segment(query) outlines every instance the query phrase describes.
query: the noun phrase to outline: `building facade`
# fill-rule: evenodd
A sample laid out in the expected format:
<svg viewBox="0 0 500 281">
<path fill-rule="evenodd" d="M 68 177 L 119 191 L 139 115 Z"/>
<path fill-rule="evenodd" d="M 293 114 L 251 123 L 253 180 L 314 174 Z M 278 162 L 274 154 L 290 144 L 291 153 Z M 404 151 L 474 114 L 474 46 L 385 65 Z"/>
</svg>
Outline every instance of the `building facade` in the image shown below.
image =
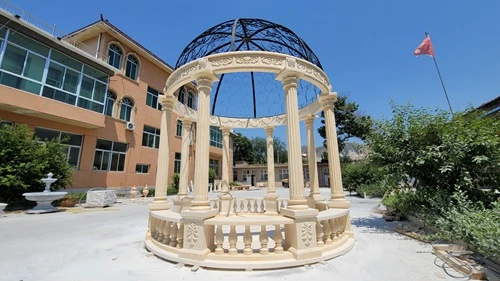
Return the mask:
<svg viewBox="0 0 500 281">
<path fill-rule="evenodd" d="M 0 22 L 3 26 L 0 30 L 0 121 L 9 124 L 27 124 L 40 140 L 60 138 L 67 148 L 66 152 L 68 161 L 74 168 L 72 188 L 151 186 L 155 185 L 156 171 L 160 134 L 161 106 L 158 102 L 158 97 L 162 92 L 167 78 L 173 71 L 172 67 L 106 20 L 102 19 L 65 36 L 57 36 L 18 15 L 0 9 Z M 169 136 L 170 151 L 169 176 L 180 171 L 182 122 L 175 116 L 170 125 L 177 132 Z M 222 151 L 222 134 L 218 128 L 211 128 L 210 166 L 216 170 L 216 178 L 220 178 Z M 186 85 L 177 92 L 178 101 L 196 110 L 196 94 L 194 85 Z M 193 179 L 195 136 L 193 123 L 189 160 L 190 179 Z"/>
</svg>

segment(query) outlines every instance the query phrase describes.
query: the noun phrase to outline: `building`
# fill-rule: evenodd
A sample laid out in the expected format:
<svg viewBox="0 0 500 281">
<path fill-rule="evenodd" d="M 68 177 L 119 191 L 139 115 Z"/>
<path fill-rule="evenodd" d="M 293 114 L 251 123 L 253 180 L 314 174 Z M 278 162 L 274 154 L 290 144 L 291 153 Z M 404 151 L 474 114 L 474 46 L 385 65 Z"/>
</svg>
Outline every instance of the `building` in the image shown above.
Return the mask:
<svg viewBox="0 0 500 281">
<path fill-rule="evenodd" d="M 68 162 L 74 167 L 73 188 L 155 186 L 157 159 L 160 135 L 161 107 L 158 103 L 158 97 L 162 92 L 166 80 L 173 70 L 171 66 L 103 18 L 67 35 L 60 34 L 46 24 L 36 20 L 23 10 L 9 6 L 9 11 L 0 8 L 0 122 L 15 124 L 27 124 L 41 140 L 48 138 L 64 138 Z M 176 135 L 169 135 L 170 151 L 169 176 L 180 171 L 182 122 L 175 116 L 172 120 L 171 128 L 176 128 Z M 219 129 L 214 127 L 211 131 L 210 166 L 220 175 L 222 135 Z M 177 94 L 178 100 L 188 107 L 196 109 L 196 89 L 194 85 L 186 85 Z M 190 145 L 190 178 L 193 179 L 194 161 L 194 146 Z M 192 137 L 191 144 L 196 140 Z"/>
<path fill-rule="evenodd" d="M 500 96 L 497 97 L 489 101 L 482 104 L 475 109 L 479 110 L 484 112 L 484 116 L 491 117 L 496 117 L 500 116 Z"/>
</svg>

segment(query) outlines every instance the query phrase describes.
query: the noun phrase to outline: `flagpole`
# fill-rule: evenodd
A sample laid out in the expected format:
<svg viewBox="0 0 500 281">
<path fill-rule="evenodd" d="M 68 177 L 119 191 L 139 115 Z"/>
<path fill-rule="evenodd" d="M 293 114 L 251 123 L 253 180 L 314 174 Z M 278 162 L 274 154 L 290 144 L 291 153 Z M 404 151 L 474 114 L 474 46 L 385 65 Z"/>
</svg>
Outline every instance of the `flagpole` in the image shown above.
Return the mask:
<svg viewBox="0 0 500 281">
<path fill-rule="evenodd" d="M 439 70 L 438 65 L 434 54 L 432 57 L 434 61 L 439 78 L 444 92 L 446 98 L 449 106 L 450 111 L 452 115 L 454 114 L 449 100 L 445 86 Z M 426 32 L 425 33 L 427 37 L 430 34 Z"/>
</svg>

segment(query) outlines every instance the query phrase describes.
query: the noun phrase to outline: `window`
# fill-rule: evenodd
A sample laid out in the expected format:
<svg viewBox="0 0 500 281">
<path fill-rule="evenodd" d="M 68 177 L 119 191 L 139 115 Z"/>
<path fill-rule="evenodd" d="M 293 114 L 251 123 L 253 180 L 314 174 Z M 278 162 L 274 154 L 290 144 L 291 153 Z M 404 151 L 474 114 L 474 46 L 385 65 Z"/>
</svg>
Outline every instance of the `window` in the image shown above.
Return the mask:
<svg viewBox="0 0 500 281">
<path fill-rule="evenodd" d="M 108 51 L 108 63 L 112 66 L 118 69 L 122 68 L 121 67 L 122 51 L 116 44 L 111 44 Z"/>
<path fill-rule="evenodd" d="M 105 105 L 104 114 L 109 116 L 113 116 L 114 102 L 115 104 L 116 99 L 116 95 L 113 93 L 109 91 L 108 91 L 106 95 Z"/>
<path fill-rule="evenodd" d="M 0 64 L 0 84 L 19 89 L 31 93 L 49 98 L 72 105 L 103 113 L 109 76 L 55 50 L 51 49 L 20 34 L 3 28 L 0 32 L 0 45 L 3 49 L 3 55 Z M 7 38 L 7 43 L 2 38 Z"/>
<path fill-rule="evenodd" d="M 153 148 L 159 148 L 160 136 L 160 129 L 158 129 L 145 125 L 144 125 L 142 142 L 142 146 L 145 146 Z"/>
<path fill-rule="evenodd" d="M 219 174 L 219 161 L 214 159 L 209 159 L 209 167 L 215 170 L 215 175 L 218 176 Z"/>
<path fill-rule="evenodd" d="M 146 100 L 146 104 L 151 107 L 161 110 L 161 105 L 158 101 L 159 93 L 160 92 L 150 87 L 148 87 Z"/>
<path fill-rule="evenodd" d="M 178 100 L 182 103 L 186 102 L 185 101 L 185 91 L 186 93 L 185 87 L 181 87 L 181 88 L 178 95 Z"/>
<path fill-rule="evenodd" d="M 175 173 L 179 174 L 181 169 L 181 153 L 177 153 L 176 151 L 175 155 L 174 166 L 174 173 Z"/>
<path fill-rule="evenodd" d="M 234 182 L 238 181 L 238 172 L 235 170 L 233 170 L 233 180 Z"/>
<path fill-rule="evenodd" d="M 309 181 L 310 180 L 309 171 L 308 167 L 304 167 L 303 170 L 303 176 L 305 181 Z"/>
<path fill-rule="evenodd" d="M 267 181 L 268 179 L 268 177 L 267 170 L 264 169 L 260 171 L 260 180 L 263 181 Z"/>
<path fill-rule="evenodd" d="M 131 119 L 131 113 L 134 105 L 132 100 L 126 97 L 122 99 L 120 113 L 120 119 L 126 121 L 130 121 Z"/>
<path fill-rule="evenodd" d="M 279 169 L 279 178 L 280 180 L 285 179 L 289 178 L 288 177 L 288 169 Z"/>
<path fill-rule="evenodd" d="M 222 148 L 222 134 L 221 130 L 217 127 L 210 126 L 210 145 L 220 148 Z"/>
<path fill-rule="evenodd" d="M 148 164 L 136 164 L 136 173 L 143 173 L 147 174 L 149 171 L 150 165 Z"/>
<path fill-rule="evenodd" d="M 64 148 L 64 152 L 66 155 L 67 163 L 70 164 L 73 168 L 78 169 L 79 167 L 80 154 L 82 145 L 83 136 L 81 135 L 64 132 L 42 128 L 35 128 L 34 135 L 42 143 L 48 140 L 60 140 Z"/>
<path fill-rule="evenodd" d="M 129 55 L 127 58 L 126 70 L 125 75 L 130 78 L 134 80 L 138 79 L 137 78 L 138 70 L 139 63 L 137 58 L 132 55 Z"/>
<path fill-rule="evenodd" d="M 124 171 L 125 162 L 127 147 L 126 143 L 115 142 L 101 139 L 97 139 L 94 161 L 94 170 L 101 171 Z"/>
<path fill-rule="evenodd" d="M 9 121 L 1 120 L 0 121 L 0 127 L 4 125 L 6 125 L 12 127 L 14 126 L 14 123 Z"/>
<path fill-rule="evenodd" d="M 182 122 L 181 120 L 177 120 L 176 131 L 176 136 L 182 136 Z"/>
<path fill-rule="evenodd" d="M 192 108 L 193 110 L 194 108 L 194 94 L 191 92 L 189 92 L 188 95 L 187 103 L 188 107 Z"/>
<path fill-rule="evenodd" d="M 252 176 L 254 173 L 254 171 L 252 170 L 245 170 L 247 171 L 243 173 L 243 181 L 246 182 L 251 180 Z"/>
</svg>

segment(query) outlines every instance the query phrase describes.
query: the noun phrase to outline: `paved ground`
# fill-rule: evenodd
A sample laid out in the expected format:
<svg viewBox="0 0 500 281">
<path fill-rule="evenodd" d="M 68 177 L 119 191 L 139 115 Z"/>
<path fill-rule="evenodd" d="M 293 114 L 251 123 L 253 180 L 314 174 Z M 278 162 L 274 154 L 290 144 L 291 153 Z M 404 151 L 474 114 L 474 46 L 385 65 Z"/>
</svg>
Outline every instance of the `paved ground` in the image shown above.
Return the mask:
<svg viewBox="0 0 500 281">
<path fill-rule="evenodd" d="M 178 267 L 174 264 L 152 257 L 148 257 L 143 247 L 143 241 L 146 231 L 148 210 L 146 201 L 138 200 L 134 202 L 124 200 L 111 208 L 81 212 L 61 212 L 41 215 L 9 214 L 0 219 L 0 280 L 26 281 L 37 280 L 121 280 L 198 280 L 202 278 L 208 280 L 246 280 L 278 278 L 282 280 L 347 280 L 402 280 L 406 281 L 419 280 L 463 280 L 450 277 L 443 269 L 434 264 L 435 257 L 431 253 L 431 246 L 408 238 L 392 231 L 394 223 L 385 222 L 380 215 L 372 212 L 381 200 L 348 197 L 352 204 L 351 213 L 353 227 L 357 241 L 354 249 L 345 255 L 329 261 L 326 265 L 318 264 L 308 267 L 301 267 L 278 270 L 256 271 L 222 271 L 203 269 L 194 272 L 188 267 Z M 260 195 L 263 191 L 238 191 L 246 196 Z M 288 189 L 277 189 L 286 197 Z M 322 189 L 322 193 L 328 195 L 329 189 Z"/>
</svg>

